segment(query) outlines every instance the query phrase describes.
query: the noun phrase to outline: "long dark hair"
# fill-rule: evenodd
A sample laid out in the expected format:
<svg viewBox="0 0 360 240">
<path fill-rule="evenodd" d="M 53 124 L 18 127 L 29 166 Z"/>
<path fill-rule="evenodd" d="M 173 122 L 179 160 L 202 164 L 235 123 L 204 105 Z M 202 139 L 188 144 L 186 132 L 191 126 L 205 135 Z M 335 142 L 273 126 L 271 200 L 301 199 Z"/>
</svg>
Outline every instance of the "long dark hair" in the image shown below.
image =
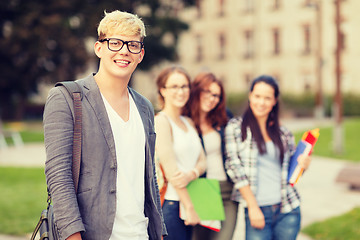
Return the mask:
<svg viewBox="0 0 360 240">
<path fill-rule="evenodd" d="M 215 107 L 207 114 L 206 119 L 214 128 L 218 128 L 223 126 L 227 124 L 227 119 L 225 103 L 225 93 L 223 85 L 221 81 L 217 79 L 215 75 L 209 72 L 202 72 L 197 75 L 191 85 L 191 89 L 189 101 L 187 102 L 186 106 L 183 110 L 183 114 L 189 116 L 193 120 L 197 130 L 199 134 L 201 134 L 200 123 L 200 96 L 202 91 L 207 89 L 212 83 L 216 83 L 220 88 L 221 95 L 219 101 Z"/>
<path fill-rule="evenodd" d="M 282 164 L 284 156 L 284 147 L 282 143 L 281 138 L 279 119 L 279 104 L 278 97 L 280 93 L 279 88 L 277 82 L 272 76 L 262 75 L 253 80 L 250 87 L 250 92 L 253 92 L 254 87 L 257 83 L 262 82 L 267 84 L 271 86 L 274 90 L 274 96 L 277 100 L 270 113 L 266 122 L 266 128 L 269 136 L 275 145 L 279 148 L 280 152 L 280 159 Z M 243 116 L 243 121 L 241 126 L 242 134 L 242 141 L 246 140 L 247 134 L 246 130 L 249 126 L 251 131 L 257 145 L 260 154 L 263 154 L 267 152 L 266 147 L 265 141 L 261 133 L 260 128 L 256 119 L 249 105 L 248 106 Z"/>
</svg>

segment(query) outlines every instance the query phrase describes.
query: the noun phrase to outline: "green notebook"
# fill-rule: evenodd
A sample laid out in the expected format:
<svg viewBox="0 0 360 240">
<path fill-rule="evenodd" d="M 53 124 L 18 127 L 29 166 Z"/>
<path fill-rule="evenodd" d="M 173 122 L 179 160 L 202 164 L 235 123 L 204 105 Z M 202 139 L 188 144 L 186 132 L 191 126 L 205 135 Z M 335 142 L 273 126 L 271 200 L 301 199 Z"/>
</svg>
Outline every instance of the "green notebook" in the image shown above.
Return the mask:
<svg viewBox="0 0 360 240">
<path fill-rule="evenodd" d="M 203 178 L 198 178 L 188 184 L 187 189 L 194 207 L 194 208 L 201 220 L 224 220 L 225 216 L 222 198 L 221 196 L 220 185 L 218 180 Z"/>
</svg>

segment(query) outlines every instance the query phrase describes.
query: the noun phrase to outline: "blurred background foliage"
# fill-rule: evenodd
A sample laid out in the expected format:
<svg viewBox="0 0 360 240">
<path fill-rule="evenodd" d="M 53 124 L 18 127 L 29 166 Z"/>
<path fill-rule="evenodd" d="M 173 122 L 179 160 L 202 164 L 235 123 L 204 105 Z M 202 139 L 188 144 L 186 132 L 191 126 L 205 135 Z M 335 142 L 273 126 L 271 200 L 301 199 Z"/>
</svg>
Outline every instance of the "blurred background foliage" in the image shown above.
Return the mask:
<svg viewBox="0 0 360 240">
<path fill-rule="evenodd" d="M 175 46 L 180 33 L 188 28 L 187 24 L 178 20 L 173 13 L 176 9 L 176 5 L 167 5 L 158 0 L 71 0 L 11 0 L 0 2 L 0 117 L 6 120 L 19 120 L 24 119 L 24 111 L 28 104 L 27 100 L 30 95 L 37 92 L 39 83 L 44 82 L 50 83 L 59 81 L 76 79 L 77 74 L 84 72 L 88 67 L 89 62 L 97 60 L 91 48 L 97 37 L 97 24 L 104 15 L 104 10 L 109 12 L 117 9 L 134 13 L 140 8 L 145 9 L 138 14 L 144 21 L 147 29 L 147 38 L 145 38 L 146 53 L 143 63 L 138 67 L 146 70 L 163 60 L 176 60 Z M 195 0 L 178 1 L 186 6 L 193 5 Z M 163 44 L 164 35 L 173 40 L 168 44 Z"/>
<path fill-rule="evenodd" d="M 316 105 L 315 99 L 315 94 L 307 93 L 305 94 L 296 95 L 282 94 L 280 97 L 281 111 L 281 115 L 287 117 L 313 117 L 314 113 L 314 109 Z M 343 108 L 343 115 L 347 117 L 360 116 L 360 107 L 359 109 L 360 96 L 352 94 L 342 94 Z M 228 108 L 232 111 L 234 115 L 238 115 L 244 112 L 244 111 L 247 106 L 247 94 L 227 94 L 227 104 Z M 334 115 L 333 108 L 334 96 L 328 95 L 324 95 L 324 109 L 325 117 L 330 117 Z"/>
<path fill-rule="evenodd" d="M 16 121 L 30 119 L 41 119 L 44 104 L 35 104 L 29 101 L 29 97 L 38 92 L 40 83 L 53 83 L 59 81 L 76 79 L 78 75 L 89 69 L 90 64 L 96 65 L 98 60 L 93 52 L 92 47 L 97 37 L 97 24 L 104 15 L 104 9 L 108 12 L 118 9 L 125 11 L 136 13 L 145 21 L 147 36 L 144 41 L 146 54 L 143 62 L 139 65 L 139 69 L 147 70 L 163 61 L 177 61 L 176 47 L 179 35 L 188 29 L 188 25 L 177 18 L 177 12 L 184 6 L 191 6 L 195 5 L 196 0 L 163 1 L 159 0 L 75 0 L 71 1 L 63 0 L 10 0 L 0 2 L 0 118 L 6 121 Z M 311 93 L 299 95 L 281 95 L 282 111 L 287 115 L 298 117 L 313 116 L 313 110 L 315 106 L 315 96 Z M 360 96 L 343 94 L 343 116 L 360 116 L 360 110 L 357 106 L 360 101 Z M 233 94 L 227 96 L 228 106 L 235 115 L 241 113 L 247 102 L 247 96 L 243 94 Z M 325 116 L 332 116 L 332 96 L 324 96 Z M 182 4 L 180 6 L 173 3 Z"/>
</svg>

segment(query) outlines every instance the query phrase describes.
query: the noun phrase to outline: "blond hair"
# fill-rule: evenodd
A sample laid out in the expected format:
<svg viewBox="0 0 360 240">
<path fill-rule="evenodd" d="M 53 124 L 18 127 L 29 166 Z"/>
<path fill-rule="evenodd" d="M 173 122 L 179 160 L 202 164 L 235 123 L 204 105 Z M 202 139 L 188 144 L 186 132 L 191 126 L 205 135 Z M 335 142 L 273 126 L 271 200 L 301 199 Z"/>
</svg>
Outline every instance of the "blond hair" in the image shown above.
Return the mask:
<svg viewBox="0 0 360 240">
<path fill-rule="evenodd" d="M 130 36 L 140 36 L 141 40 L 142 41 L 146 35 L 145 31 L 145 27 L 143 22 L 137 15 L 126 12 L 118 11 L 120 10 L 115 10 L 115 11 L 108 13 L 105 10 L 105 16 L 100 22 L 98 28 L 98 39 L 104 39 L 106 36 L 118 34 Z"/>
</svg>

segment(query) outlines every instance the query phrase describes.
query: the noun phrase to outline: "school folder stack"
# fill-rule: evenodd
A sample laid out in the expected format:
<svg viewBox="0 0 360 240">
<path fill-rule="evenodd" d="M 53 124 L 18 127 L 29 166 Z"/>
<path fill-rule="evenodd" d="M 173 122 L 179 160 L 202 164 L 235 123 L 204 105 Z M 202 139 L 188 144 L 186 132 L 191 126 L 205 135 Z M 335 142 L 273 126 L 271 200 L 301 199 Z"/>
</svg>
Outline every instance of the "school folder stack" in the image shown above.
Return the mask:
<svg viewBox="0 0 360 240">
<path fill-rule="evenodd" d="M 301 140 L 299 142 L 295 151 L 295 152 L 290 159 L 289 165 L 288 176 L 288 182 L 293 186 L 297 183 L 300 178 L 301 177 L 304 170 L 299 166 L 298 165 L 297 159 L 300 154 L 304 154 L 309 155 L 311 154 L 314 146 L 319 136 L 319 130 L 317 127 L 316 129 L 310 130 L 304 133 Z"/>
<path fill-rule="evenodd" d="M 193 205 L 195 210 L 199 217 L 201 221 L 200 225 L 211 229 L 215 231 L 220 231 L 221 225 L 221 220 L 225 220 L 225 215 L 221 193 L 219 181 L 214 179 L 198 178 L 188 184 L 187 189 Z M 186 219 L 186 215 L 185 210 L 182 204 L 180 204 L 180 217 L 184 220 Z"/>
</svg>

